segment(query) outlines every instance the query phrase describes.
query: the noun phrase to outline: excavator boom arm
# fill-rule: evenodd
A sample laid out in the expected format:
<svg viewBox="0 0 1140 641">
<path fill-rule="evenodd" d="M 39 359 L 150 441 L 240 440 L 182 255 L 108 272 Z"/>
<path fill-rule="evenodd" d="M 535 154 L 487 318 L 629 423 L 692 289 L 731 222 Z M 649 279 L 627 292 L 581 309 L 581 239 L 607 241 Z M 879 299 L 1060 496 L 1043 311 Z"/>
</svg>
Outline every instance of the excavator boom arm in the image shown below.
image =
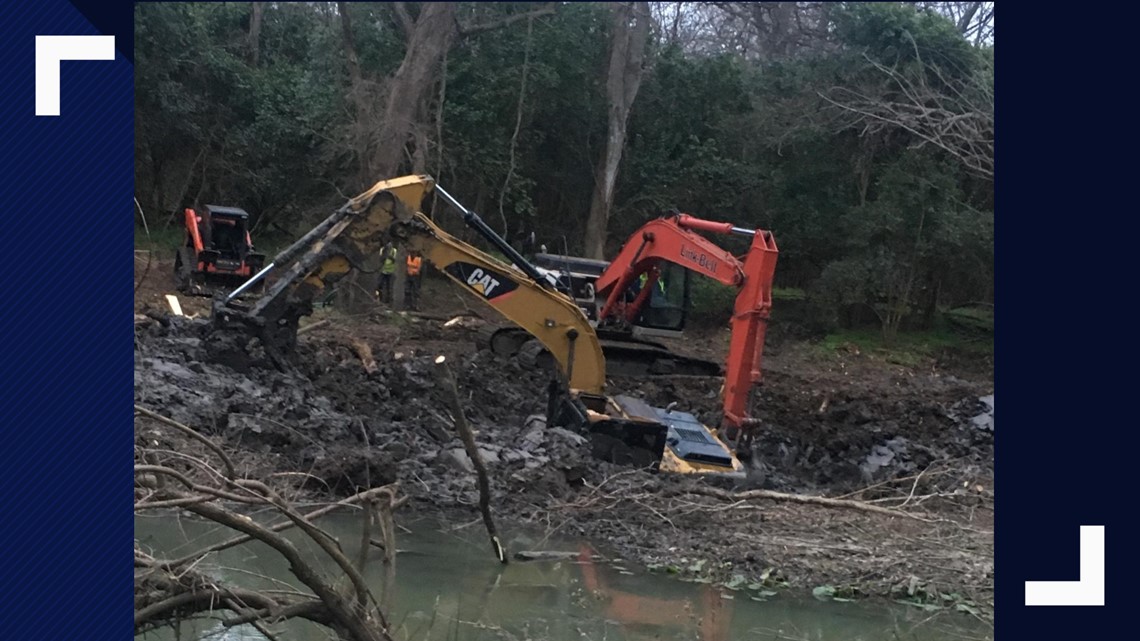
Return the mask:
<svg viewBox="0 0 1140 641">
<path fill-rule="evenodd" d="M 284 269 L 283 275 L 245 315 L 247 321 L 264 326 L 276 323 L 289 301 L 307 302 L 348 274 L 354 268 L 362 269 L 377 258 L 385 242 L 389 239 L 419 251 L 448 277 L 540 341 L 559 364 L 570 388 L 601 395 L 605 379 L 604 357 L 596 333 L 579 307 L 570 299 L 535 277 L 539 273 L 512 250 L 504 252 L 522 262 L 522 268 L 507 264 L 446 233 L 418 209 L 424 196 L 435 187 L 433 178 L 420 175 L 382 181 L 350 201 L 282 253 L 266 269 Z M 510 248 L 475 215 L 442 191 L 447 200 L 462 209 L 465 221 L 499 247 Z"/>
<path fill-rule="evenodd" d="M 597 394 L 603 393 L 605 378 L 604 357 L 596 333 L 579 307 L 565 295 L 541 285 L 519 271 L 456 239 L 437 227 L 422 213 L 417 212 L 413 224 L 409 225 L 408 246 L 420 250 L 427 259 L 453 281 L 523 329 L 542 343 L 559 364 L 561 370 L 568 378 L 570 388 Z"/>
<path fill-rule="evenodd" d="M 595 283 L 597 295 L 614 300 L 642 273 L 659 260 L 672 262 L 730 286 L 738 286 L 744 277 L 740 263 L 732 254 L 700 235 L 684 227 L 675 218 L 662 218 L 648 222 L 630 237 L 619 254 Z"/>
</svg>

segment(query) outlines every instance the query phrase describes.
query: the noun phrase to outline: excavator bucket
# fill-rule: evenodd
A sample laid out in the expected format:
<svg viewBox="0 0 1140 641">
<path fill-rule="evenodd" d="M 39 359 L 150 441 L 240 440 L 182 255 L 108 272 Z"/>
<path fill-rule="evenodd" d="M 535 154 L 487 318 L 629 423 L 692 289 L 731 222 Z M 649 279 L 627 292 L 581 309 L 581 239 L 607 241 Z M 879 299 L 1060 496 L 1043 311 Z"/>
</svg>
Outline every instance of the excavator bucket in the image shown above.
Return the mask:
<svg viewBox="0 0 1140 641">
<path fill-rule="evenodd" d="M 744 466 L 729 446 L 720 439 L 715 431 L 704 425 L 692 414 L 669 408 L 655 407 L 640 399 L 622 395 L 611 397 L 601 395 L 561 391 L 556 383 L 551 383 L 548 420 L 551 425 L 570 428 L 589 436 L 595 457 L 618 464 L 649 468 L 666 473 L 697 474 L 741 480 L 747 476 Z"/>
</svg>

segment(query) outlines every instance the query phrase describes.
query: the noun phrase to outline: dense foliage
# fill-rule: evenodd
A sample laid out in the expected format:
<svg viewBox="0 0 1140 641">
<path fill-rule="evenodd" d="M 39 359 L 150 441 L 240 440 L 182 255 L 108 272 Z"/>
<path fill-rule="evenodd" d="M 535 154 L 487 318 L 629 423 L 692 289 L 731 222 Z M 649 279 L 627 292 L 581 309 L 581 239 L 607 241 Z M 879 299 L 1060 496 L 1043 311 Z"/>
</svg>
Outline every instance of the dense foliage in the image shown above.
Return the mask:
<svg viewBox="0 0 1140 641">
<path fill-rule="evenodd" d="M 993 35 L 967 40 L 967 29 L 933 4 L 714 3 L 707 6 L 657 2 L 645 76 L 632 110 L 609 231 L 611 252 L 643 221 L 669 208 L 774 231 L 781 249 L 778 285 L 803 289 L 833 319 L 877 318 L 888 335 L 905 325 L 929 322 L 936 307 L 993 300 Z M 258 234 L 296 235 L 364 186 L 360 158 L 367 148 L 370 122 L 352 96 L 380 105 L 408 47 L 397 6 L 415 17 L 419 8 L 407 3 L 141 3 L 136 5 L 136 188 L 139 201 L 152 218 L 197 203 L 238 204 L 256 215 Z M 423 169 L 512 238 L 531 231 L 552 250 L 580 252 L 597 162 L 606 134 L 605 74 L 610 24 L 605 4 L 562 3 L 553 13 L 456 36 L 445 54 L 429 100 L 422 105 L 404 170 Z M 537 4 L 459 4 L 457 19 L 470 24 L 519 13 Z M 351 11 L 351 38 L 360 70 L 360 87 L 352 87 L 341 8 Z M 792 27 L 773 21 L 780 11 L 802 11 Z"/>
</svg>

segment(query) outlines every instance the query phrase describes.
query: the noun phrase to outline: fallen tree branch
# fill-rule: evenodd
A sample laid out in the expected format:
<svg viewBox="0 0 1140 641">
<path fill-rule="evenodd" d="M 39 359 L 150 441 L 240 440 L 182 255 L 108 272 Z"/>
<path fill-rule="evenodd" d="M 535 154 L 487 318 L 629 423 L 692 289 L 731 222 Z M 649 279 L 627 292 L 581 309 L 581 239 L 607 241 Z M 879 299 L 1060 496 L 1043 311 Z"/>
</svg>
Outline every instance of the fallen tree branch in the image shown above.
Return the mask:
<svg viewBox="0 0 1140 641">
<path fill-rule="evenodd" d="M 890 478 L 858 489 L 839 496 L 834 498 L 840 499 L 844 499 L 865 493 L 873 489 L 915 480 L 925 474 L 933 464 L 933 463 L 918 474 L 895 478 Z M 928 475 L 933 476 L 941 474 L 946 474 L 950 470 L 936 470 Z"/>
<path fill-rule="evenodd" d="M 252 626 L 269 641 L 281 641 L 278 637 L 263 624 L 260 619 L 264 616 L 254 616 L 247 622 Z M 249 608 L 246 608 L 232 599 L 225 599 L 224 602 L 228 608 L 235 612 L 249 611 Z M 267 615 L 271 611 L 255 611 L 256 614 L 260 614 L 263 612 Z"/>
<path fill-rule="evenodd" d="M 464 26 L 459 24 L 458 30 L 460 36 L 464 37 L 501 28 L 522 20 L 551 15 L 554 15 L 557 3 L 548 3 L 538 9 L 528 12 L 514 14 L 503 18 L 481 23 Z"/>
<path fill-rule="evenodd" d="M 435 359 L 436 373 L 439 383 L 449 402 L 455 427 L 460 436 L 467 454 L 471 460 L 475 469 L 480 497 L 479 508 L 494 551 L 499 561 L 504 565 L 510 562 L 498 536 L 490 509 L 490 489 L 487 471 L 474 439 L 474 435 L 465 417 L 456 383 L 446 363 L 445 357 L 441 355 Z"/>
<path fill-rule="evenodd" d="M 299 328 L 296 333 L 300 335 L 312 330 L 328 325 L 331 321 L 329 319 L 325 319 L 307 325 Z"/>
<path fill-rule="evenodd" d="M 134 507 L 135 511 L 146 509 L 163 509 L 177 507 L 181 507 L 190 504 L 213 500 L 217 497 L 205 495 L 200 495 L 179 499 L 174 499 L 162 501 L 136 502 Z"/>
<path fill-rule="evenodd" d="M 226 469 L 227 477 L 231 480 L 236 479 L 237 475 L 232 461 L 221 448 L 196 430 L 174 420 L 156 413 L 137 404 L 133 407 L 136 412 L 164 424 L 177 429 L 189 437 L 202 443 L 219 457 Z"/>
<path fill-rule="evenodd" d="M 208 612 L 216 610 L 220 604 L 238 614 L 242 623 L 269 617 L 277 618 L 298 617 L 322 624 L 328 624 L 329 618 L 314 596 L 300 593 L 272 596 L 268 593 L 239 588 L 216 585 L 208 576 L 196 571 L 184 571 L 177 575 L 167 574 L 158 569 L 156 561 L 135 548 L 135 566 L 158 571 L 140 576 L 147 588 L 143 593 L 143 606 L 139 607 L 136 593 L 135 632 L 142 632 L 159 627 L 173 618 L 183 618 L 196 612 Z M 156 592 L 176 592 L 171 595 L 148 602 L 148 598 Z"/>
<path fill-rule="evenodd" d="M 269 640 L 276 638 L 264 623 L 301 617 L 326 627 L 341 641 L 391 641 L 384 605 L 372 592 L 361 574 L 367 555 L 371 515 L 367 513 L 360 566 L 353 565 L 335 538 L 310 520 L 344 505 L 361 501 L 387 515 L 386 557 L 394 556 L 396 546 L 390 512 L 404 501 L 396 498 L 396 485 L 374 488 L 333 505 L 305 514 L 271 487 L 258 480 L 238 478 L 226 453 L 207 442 L 225 463 L 228 475 L 217 470 L 204 460 L 169 450 L 165 461 L 143 445 L 136 445 L 135 486 L 135 509 L 177 508 L 243 535 L 172 561 L 154 559 L 135 544 L 135 636 L 172 622 L 229 611 L 235 616 L 221 619 L 224 626 L 250 624 Z M 262 591 L 239 588 L 194 567 L 212 552 L 253 540 L 263 543 L 282 557 L 306 591 Z M 326 569 L 301 551 L 300 546 L 277 532 L 290 527 L 298 527 L 332 565 Z M 274 525 L 263 524 L 246 512 L 228 506 L 229 502 L 268 507 L 288 520 Z M 191 435 L 192 429 L 141 407 L 138 412 Z M 384 597 L 389 597 L 395 581 L 389 581 Z M 340 570 L 329 576 L 328 569 Z"/>
<path fill-rule="evenodd" d="M 224 550 L 254 540 L 250 535 L 242 535 L 210 546 L 186 556 L 174 560 L 159 562 L 158 567 L 168 569 L 195 562 L 207 554 Z M 389 485 L 371 489 L 357 494 L 304 515 L 306 519 L 311 520 L 328 514 L 341 507 L 351 506 L 364 500 L 368 500 L 379 494 L 390 490 L 394 493 L 399 483 Z M 271 532 L 279 532 L 295 527 L 294 521 L 285 521 L 268 527 Z M 407 502 L 407 496 L 394 501 L 393 510 Z"/>
<path fill-rule="evenodd" d="M 346 638 L 363 641 L 388 639 L 386 621 L 380 611 L 374 611 L 379 620 L 379 629 L 372 627 L 368 613 L 361 608 L 360 595 L 355 603 L 347 600 L 309 564 L 293 543 L 246 517 L 212 503 L 187 505 L 184 509 L 219 524 L 246 534 L 270 546 L 287 560 L 294 575 L 313 592 L 337 622 L 345 626 Z M 306 530 L 319 545 L 325 535 L 321 534 L 314 535 Z M 322 545 L 327 553 L 328 548 Z"/>
<path fill-rule="evenodd" d="M 370 598 L 370 591 L 362 576 L 341 549 L 338 541 L 328 533 L 313 524 L 269 487 L 258 481 L 241 481 L 242 486 L 253 488 L 260 492 L 287 517 L 292 521 L 326 552 L 331 559 L 336 563 L 350 580 L 355 588 L 360 608 L 364 608 Z M 186 508 L 193 511 L 193 505 Z"/>
<path fill-rule="evenodd" d="M 370 549 L 369 544 L 372 539 L 371 534 L 371 528 L 374 518 L 374 509 L 375 501 L 371 499 L 362 502 L 363 509 L 361 541 L 357 565 L 357 569 L 361 574 L 365 574 Z"/>
<path fill-rule="evenodd" d="M 689 494 L 698 494 L 729 501 L 735 501 L 763 499 L 865 511 L 892 517 L 899 517 L 911 519 L 927 523 L 934 523 L 938 521 L 895 509 L 886 508 L 855 500 L 831 498 L 818 496 L 793 494 L 766 490 L 751 490 L 735 493 L 716 488 L 706 487 L 692 487 L 671 491 L 666 495 Z"/>
<path fill-rule="evenodd" d="M 159 475 L 168 476 L 182 483 L 187 489 L 201 493 L 209 494 L 215 497 L 235 502 L 251 504 L 260 504 L 265 503 L 261 498 L 239 495 L 216 488 L 195 483 L 182 473 L 168 467 L 157 465 L 136 465 L 134 470 L 136 474 L 150 474 L 155 475 L 154 483 L 141 479 L 136 479 L 136 484 L 143 487 L 151 487 L 162 490 Z M 177 499 L 190 497 L 188 495 Z"/>
<path fill-rule="evenodd" d="M 465 312 L 454 314 L 437 314 L 413 311 L 409 311 L 405 313 L 409 316 L 433 321 L 446 322 L 456 321 L 454 319 L 469 318 L 480 318 L 473 313 Z"/>
</svg>

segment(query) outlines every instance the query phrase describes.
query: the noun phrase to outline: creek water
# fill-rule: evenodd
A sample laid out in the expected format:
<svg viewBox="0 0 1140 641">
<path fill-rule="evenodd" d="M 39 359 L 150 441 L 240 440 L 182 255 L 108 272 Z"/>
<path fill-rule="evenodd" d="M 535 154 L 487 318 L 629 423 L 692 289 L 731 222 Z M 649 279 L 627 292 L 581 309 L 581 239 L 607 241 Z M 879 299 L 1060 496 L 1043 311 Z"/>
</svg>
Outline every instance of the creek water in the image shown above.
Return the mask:
<svg viewBox="0 0 1140 641">
<path fill-rule="evenodd" d="M 582 553 L 578 560 L 497 563 L 479 521 L 461 528 L 432 521 L 403 522 L 398 534 L 395 589 L 387 590 L 381 552 L 374 549 L 365 576 L 378 598 L 388 599 L 389 620 L 396 639 L 407 641 L 483 640 L 742 641 L 955 641 L 992 638 L 992 627 L 951 609 L 932 612 L 894 603 L 824 602 L 814 598 L 688 582 L 663 574 L 643 571 L 618 559 L 607 559 L 584 541 L 541 537 L 542 533 L 515 534 L 505 541 L 509 550 L 556 550 Z M 261 543 L 249 543 L 209 556 L 194 567 L 222 581 L 256 589 L 300 589 L 285 560 Z M 210 523 L 172 514 L 136 517 L 136 538 L 144 549 L 159 555 L 180 556 L 232 537 L 232 532 Z M 167 627 L 147 634 L 145 639 L 195 641 L 264 640 L 252 626 L 223 627 L 218 618 L 183 622 L 178 632 Z M 334 514 L 320 520 L 321 527 L 339 539 L 350 559 L 358 554 L 362 523 L 351 514 Z M 329 640 L 328 631 L 303 621 L 271 626 L 287 632 L 281 638 L 303 641 Z M 293 532 L 286 535 L 318 560 L 315 545 Z M 333 574 L 331 561 L 324 568 Z"/>
</svg>

